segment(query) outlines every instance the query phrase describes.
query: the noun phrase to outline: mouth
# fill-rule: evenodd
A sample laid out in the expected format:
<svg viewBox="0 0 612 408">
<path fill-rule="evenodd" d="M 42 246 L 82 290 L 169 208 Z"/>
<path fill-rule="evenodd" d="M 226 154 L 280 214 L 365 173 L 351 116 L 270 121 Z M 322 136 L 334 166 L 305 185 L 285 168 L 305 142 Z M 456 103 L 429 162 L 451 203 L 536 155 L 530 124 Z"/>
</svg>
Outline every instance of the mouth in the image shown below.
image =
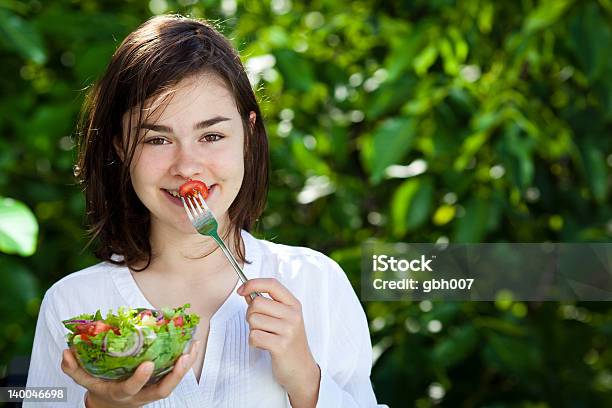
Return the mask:
<svg viewBox="0 0 612 408">
<path fill-rule="evenodd" d="M 160 189 L 169 200 L 176 205 L 183 207 L 182 201 L 178 191 L 178 189 L 171 189 L 173 190 L 167 189 L 162 188 Z M 208 188 L 208 196 L 206 200 L 210 200 L 211 196 L 216 190 L 217 184 L 214 184 L 209 187 Z"/>
</svg>

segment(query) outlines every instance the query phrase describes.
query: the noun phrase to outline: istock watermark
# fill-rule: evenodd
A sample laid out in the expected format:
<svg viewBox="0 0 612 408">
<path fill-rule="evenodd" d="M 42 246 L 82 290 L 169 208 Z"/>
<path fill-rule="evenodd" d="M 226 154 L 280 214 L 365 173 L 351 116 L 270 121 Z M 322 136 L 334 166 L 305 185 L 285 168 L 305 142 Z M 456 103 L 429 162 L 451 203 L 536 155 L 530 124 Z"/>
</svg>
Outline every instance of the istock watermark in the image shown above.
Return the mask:
<svg viewBox="0 0 612 408">
<path fill-rule="evenodd" d="M 393 256 L 381 255 L 372 255 L 372 270 L 377 271 L 384 272 L 388 270 L 405 272 L 406 271 L 432 271 L 430 264 L 435 257 L 435 255 L 428 260 L 423 254 L 420 259 L 407 260 L 405 259 L 397 259 Z"/>
<path fill-rule="evenodd" d="M 367 301 L 376 300 L 459 300 L 488 301 L 495 300 L 501 293 L 510 294 L 514 300 L 535 301 L 612 301 L 612 243 L 494 243 L 472 244 L 422 244 L 367 242 L 362 249 L 362 299 Z"/>
</svg>

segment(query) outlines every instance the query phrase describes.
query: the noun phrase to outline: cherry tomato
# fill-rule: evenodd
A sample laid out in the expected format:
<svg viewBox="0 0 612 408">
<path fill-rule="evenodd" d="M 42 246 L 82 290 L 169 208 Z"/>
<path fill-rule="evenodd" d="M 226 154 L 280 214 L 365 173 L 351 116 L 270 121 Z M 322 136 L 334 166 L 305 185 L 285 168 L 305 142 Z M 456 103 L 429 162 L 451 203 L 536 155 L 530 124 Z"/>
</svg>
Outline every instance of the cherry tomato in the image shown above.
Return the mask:
<svg viewBox="0 0 612 408">
<path fill-rule="evenodd" d="M 119 328 L 114 327 L 105 323 L 101 321 L 97 321 L 90 323 L 77 325 L 76 330 L 81 336 L 84 340 L 83 335 L 88 336 L 94 337 L 100 333 L 105 332 L 112 330 L 115 334 L 119 335 L 120 333 Z"/>
<path fill-rule="evenodd" d="M 88 335 L 84 333 L 81 333 L 80 336 L 81 340 L 91 345 L 92 343 Z"/>
<path fill-rule="evenodd" d="M 183 316 L 178 316 L 173 319 L 175 327 L 182 327 L 184 324 L 184 320 Z"/>
<path fill-rule="evenodd" d="M 145 316 L 151 316 L 153 315 L 151 311 L 150 310 L 146 310 L 139 312 L 139 314 L 138 314 L 141 320 Z"/>
<path fill-rule="evenodd" d="M 206 199 L 208 195 L 208 189 L 205 183 L 201 182 L 203 181 L 189 179 L 189 180 L 179 187 L 179 192 L 180 196 L 184 197 L 192 195 L 196 195 L 198 192 L 202 194 L 203 198 Z"/>
</svg>

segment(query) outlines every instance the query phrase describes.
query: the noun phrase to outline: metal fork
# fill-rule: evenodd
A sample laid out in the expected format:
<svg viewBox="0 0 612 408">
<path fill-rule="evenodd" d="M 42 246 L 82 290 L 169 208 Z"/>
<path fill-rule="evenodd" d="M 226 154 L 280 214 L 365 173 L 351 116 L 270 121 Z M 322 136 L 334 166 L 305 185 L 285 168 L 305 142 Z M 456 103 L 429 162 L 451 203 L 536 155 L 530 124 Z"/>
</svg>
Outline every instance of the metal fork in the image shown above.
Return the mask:
<svg viewBox="0 0 612 408">
<path fill-rule="evenodd" d="M 182 203 L 191 223 L 201 235 L 210 236 L 215 240 L 238 275 L 243 284 L 248 280 L 239 264 L 218 233 L 218 223 L 212 212 L 206 203 L 202 195 L 198 192 L 196 197 L 187 195 L 187 199 L 181 196 Z M 260 292 L 254 292 L 250 294 L 252 300 L 257 296 L 261 296 Z"/>
</svg>

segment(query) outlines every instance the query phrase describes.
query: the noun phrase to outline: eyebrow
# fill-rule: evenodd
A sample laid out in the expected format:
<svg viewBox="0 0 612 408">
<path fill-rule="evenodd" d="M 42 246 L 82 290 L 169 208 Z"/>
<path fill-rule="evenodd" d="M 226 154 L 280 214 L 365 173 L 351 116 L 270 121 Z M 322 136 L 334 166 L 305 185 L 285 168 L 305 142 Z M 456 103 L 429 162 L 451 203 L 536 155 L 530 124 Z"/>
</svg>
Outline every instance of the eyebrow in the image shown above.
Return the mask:
<svg viewBox="0 0 612 408">
<path fill-rule="evenodd" d="M 215 117 L 205 120 L 199 122 L 195 124 L 193 129 L 196 130 L 204 129 L 214 125 L 220 122 L 231 120 L 229 118 L 221 116 L 215 116 Z M 143 129 L 147 129 L 164 133 L 170 133 L 174 131 L 171 127 L 160 125 L 148 123 L 144 123 L 140 126 L 142 130 Z"/>
</svg>

